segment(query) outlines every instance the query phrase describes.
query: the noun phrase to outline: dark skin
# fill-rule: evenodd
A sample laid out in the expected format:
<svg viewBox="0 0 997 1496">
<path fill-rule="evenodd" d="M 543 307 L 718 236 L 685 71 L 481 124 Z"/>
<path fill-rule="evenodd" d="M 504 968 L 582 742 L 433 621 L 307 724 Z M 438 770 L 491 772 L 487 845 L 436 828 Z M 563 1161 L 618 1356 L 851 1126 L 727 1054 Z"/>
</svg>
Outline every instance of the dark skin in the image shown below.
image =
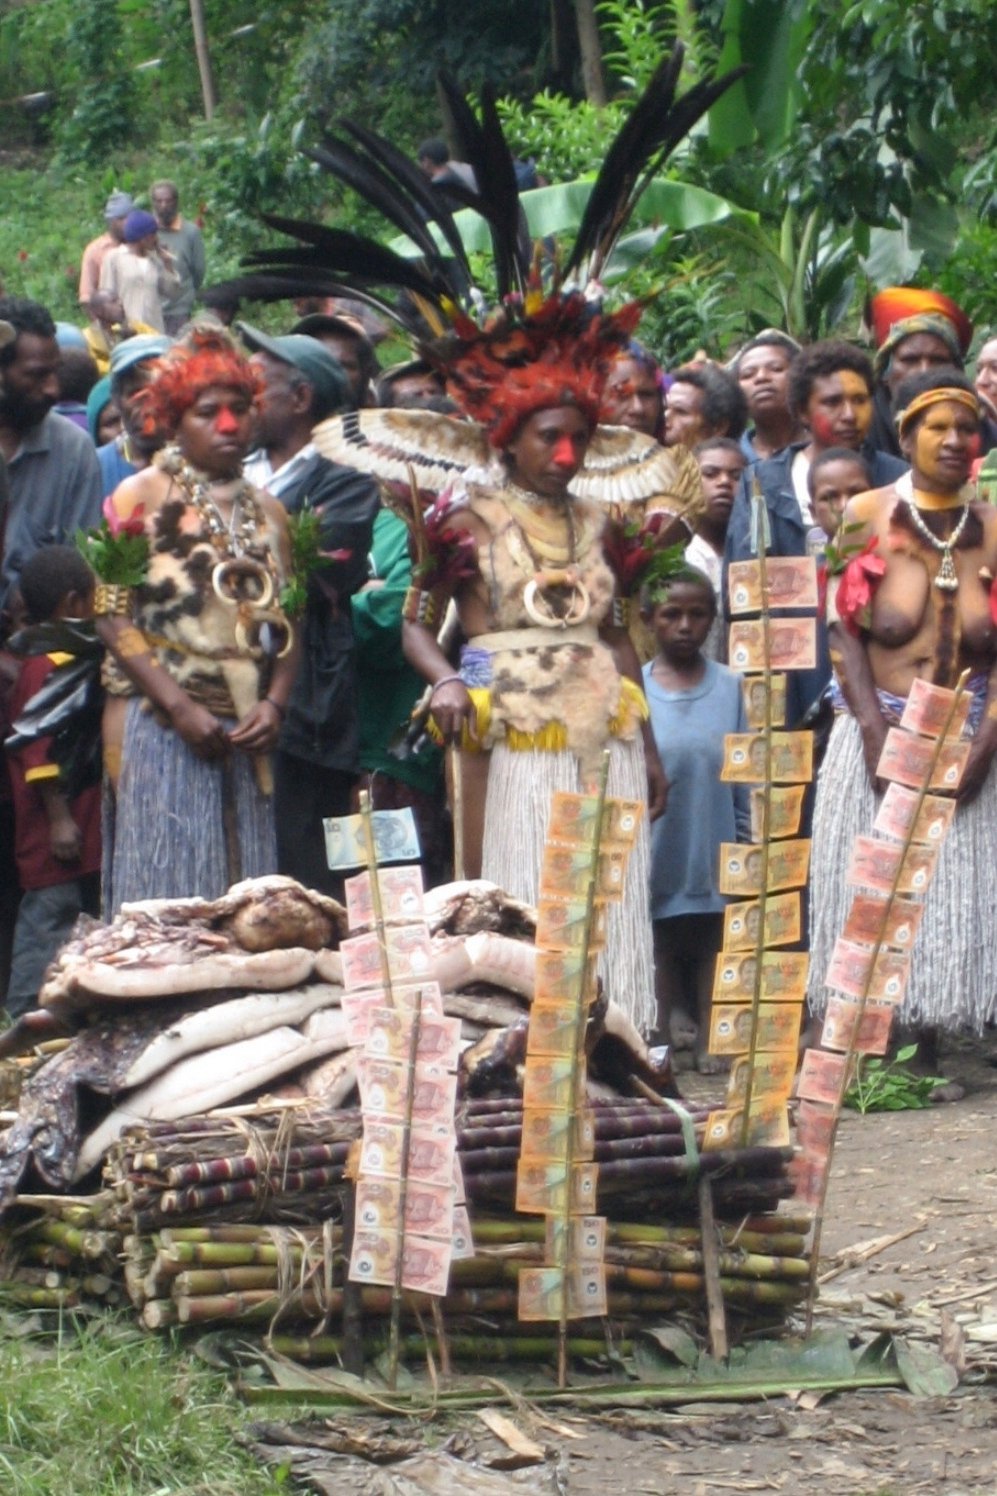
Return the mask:
<svg viewBox="0 0 997 1496">
<path fill-rule="evenodd" d="M 275 470 L 288 461 L 309 442 L 314 422 L 312 418 L 313 391 L 310 385 L 294 378 L 294 372 L 289 364 L 264 352 L 257 352 L 250 361 L 263 376 L 263 386 L 258 409 L 256 439 L 265 449 Z"/>
<path fill-rule="evenodd" d="M 769 457 L 786 446 L 796 438 L 798 424 L 788 406 L 788 372 L 793 357 L 787 348 L 772 344 L 749 349 L 740 359 L 737 368 L 737 376 L 748 405 L 749 415 L 755 427 L 754 445 L 761 458 Z"/>
<path fill-rule="evenodd" d="M 8 461 L 14 457 L 25 433 L 39 423 L 60 398 L 58 382 L 60 355 L 55 337 L 45 337 L 29 332 L 20 332 L 13 346 L 13 355 L 0 371 L 0 451 Z"/>
<path fill-rule="evenodd" d="M 646 365 L 633 359 L 622 358 L 617 361 L 607 382 L 603 397 L 600 419 L 608 424 L 621 425 L 650 436 L 657 436 L 661 423 L 663 408 L 663 397 L 654 371 Z"/>
<path fill-rule="evenodd" d="M 556 506 L 570 504 L 569 484 L 584 463 L 591 432 L 586 416 L 572 405 L 537 412 L 526 419 L 504 451 L 512 482 Z M 479 875 L 487 766 L 487 754 L 462 754 L 465 798 L 465 852 L 467 877 Z M 442 735 L 450 742 L 458 741 L 466 723 L 472 736 L 476 733 L 472 700 L 463 682 L 450 680 L 433 692 L 432 713 Z M 452 666 L 437 644 L 435 634 L 421 624 L 403 623 L 403 650 L 408 661 L 431 685 L 453 674 Z M 469 640 L 493 629 L 485 582 L 478 576 L 463 585 L 454 597 L 462 629 Z M 668 786 L 649 725 L 644 723 L 643 732 L 648 779 L 648 813 L 653 820 L 664 811 Z M 640 684 L 640 667 L 627 630 L 602 624 L 599 635 L 612 651 L 619 672 Z M 463 512 L 456 519 L 482 545 L 491 539 L 474 514 Z"/>
<path fill-rule="evenodd" d="M 122 648 L 123 636 L 135 629 L 126 618 L 104 617 L 97 630 L 133 683 L 154 704 L 197 756 L 210 760 L 225 759 L 233 749 L 254 754 L 269 752 L 275 746 L 297 667 L 297 650 L 276 661 L 267 699 L 257 702 L 231 731 L 207 708 L 194 701 L 148 653 L 133 654 Z M 253 434 L 255 415 L 253 404 L 241 390 L 215 386 L 201 392 L 183 415 L 175 435 L 184 457 L 218 486 L 211 494 L 224 520 L 230 516 L 234 495 L 224 493 L 224 486 L 237 480 Z M 121 483 L 111 499 L 119 518 L 126 520 L 142 505 L 146 521 L 174 490 L 171 478 L 157 467 L 149 467 Z M 281 557 L 286 570 L 290 558 L 286 514 L 281 503 L 265 496 L 262 506 L 277 532 Z"/>
<path fill-rule="evenodd" d="M 953 352 L 944 339 L 932 332 L 919 332 L 902 339 L 893 350 L 885 377 L 885 382 L 892 396 L 904 379 L 913 374 L 953 364 Z"/>
<path fill-rule="evenodd" d="M 746 459 L 725 448 L 706 448 L 697 454 L 706 506 L 697 526 L 697 531 L 718 553 L 722 554 L 733 502 L 746 464 Z"/>
<path fill-rule="evenodd" d="M 83 848 L 82 832 L 72 816 L 70 804 L 57 778 L 39 781 L 36 786 L 40 795 L 49 826 L 50 851 L 57 861 L 68 864 L 79 861 Z M 72 590 L 64 596 L 52 616 L 53 621 L 89 619 L 93 616 L 94 591 L 82 592 Z"/>
<path fill-rule="evenodd" d="M 707 663 L 702 651 L 716 615 L 716 603 L 712 589 L 690 582 L 675 582 L 655 606 L 641 614 L 654 634 L 658 649 L 651 666 L 653 679 L 666 691 L 691 690 L 703 680 Z M 723 1060 L 708 1053 L 715 949 L 705 949 L 696 965 L 694 978 L 697 1018 L 696 1068 L 703 1074 L 718 1074 L 726 1068 Z M 660 924 L 655 933 L 656 980 L 660 1030 L 670 1036 L 672 1016 L 685 996 L 685 974 L 671 955 Z"/>
</svg>

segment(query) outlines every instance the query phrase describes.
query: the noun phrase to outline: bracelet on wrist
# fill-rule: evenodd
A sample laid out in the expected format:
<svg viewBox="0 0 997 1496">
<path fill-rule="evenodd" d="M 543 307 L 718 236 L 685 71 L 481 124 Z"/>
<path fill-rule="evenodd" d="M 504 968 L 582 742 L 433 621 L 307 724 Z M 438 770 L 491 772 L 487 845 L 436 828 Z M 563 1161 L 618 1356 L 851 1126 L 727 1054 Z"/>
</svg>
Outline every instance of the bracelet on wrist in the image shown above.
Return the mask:
<svg viewBox="0 0 997 1496">
<path fill-rule="evenodd" d="M 105 616 L 127 617 L 131 615 L 134 592 L 133 587 L 97 582 L 94 594 L 94 615 L 98 617 Z"/>
<path fill-rule="evenodd" d="M 464 686 L 465 684 L 461 676 L 457 673 L 453 673 L 442 677 L 435 682 L 432 686 L 430 694 L 430 699 L 439 688 L 447 684 L 456 682 Z"/>
<path fill-rule="evenodd" d="M 282 722 L 286 720 L 286 708 L 269 695 L 263 698 L 264 702 L 274 708 Z"/>
</svg>

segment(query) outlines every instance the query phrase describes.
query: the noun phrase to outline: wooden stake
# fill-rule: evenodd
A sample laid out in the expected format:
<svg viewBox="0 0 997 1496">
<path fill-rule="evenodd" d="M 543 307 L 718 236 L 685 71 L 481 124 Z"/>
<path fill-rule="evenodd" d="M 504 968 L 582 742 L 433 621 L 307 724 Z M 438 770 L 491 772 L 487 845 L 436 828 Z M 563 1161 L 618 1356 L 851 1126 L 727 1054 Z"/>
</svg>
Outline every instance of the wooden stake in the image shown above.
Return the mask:
<svg viewBox="0 0 997 1496">
<path fill-rule="evenodd" d="M 204 10 L 203 0 L 190 0 L 190 11 L 197 63 L 201 86 L 205 120 L 211 122 L 215 111 L 215 96 Z"/>
<path fill-rule="evenodd" d="M 463 765 L 461 744 L 459 738 L 450 746 L 450 757 L 452 796 L 452 812 L 454 847 L 454 877 L 458 882 L 465 879 L 465 843 Z"/>
<path fill-rule="evenodd" d="M 724 1297 L 720 1276 L 720 1259 L 713 1205 L 711 1178 L 701 1174 L 698 1186 L 703 1273 L 708 1313 L 708 1325 L 711 1355 L 718 1361 L 726 1360 L 729 1350 Z"/>
<path fill-rule="evenodd" d="M 403 1124 L 400 1170 L 399 1209 L 396 1240 L 397 1249 L 389 1331 L 388 1386 L 393 1392 L 396 1388 L 400 1349 L 400 1321 L 402 1302 L 402 1286 L 407 1199 L 416 1067 L 421 1027 L 422 993 L 420 988 L 416 995 L 410 1036 L 406 1088 L 405 1116 Z"/>
</svg>

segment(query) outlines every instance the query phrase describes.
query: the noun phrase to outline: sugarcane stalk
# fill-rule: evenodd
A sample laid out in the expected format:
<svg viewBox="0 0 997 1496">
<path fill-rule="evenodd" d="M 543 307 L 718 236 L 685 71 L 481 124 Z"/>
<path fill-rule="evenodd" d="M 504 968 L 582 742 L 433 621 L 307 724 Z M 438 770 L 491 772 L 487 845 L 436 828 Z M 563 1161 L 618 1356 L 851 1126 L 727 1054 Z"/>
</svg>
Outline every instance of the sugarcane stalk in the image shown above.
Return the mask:
<svg viewBox="0 0 997 1496">
<path fill-rule="evenodd" d="M 396 1255 L 389 1334 L 387 1379 L 389 1390 L 396 1390 L 399 1359 L 399 1344 L 404 1262 L 405 1224 L 407 1205 L 417 1057 L 421 1030 L 422 996 L 421 988 L 416 995 L 412 1016 L 406 1080 L 405 1112 L 402 1132 L 400 1166 L 398 1221 L 396 1233 Z M 376 880 L 376 866 L 374 862 L 372 828 L 368 822 L 372 880 Z M 380 928 L 383 938 L 383 922 Z"/>
<path fill-rule="evenodd" d="M 172 1279 L 172 1297 L 201 1297 L 222 1293 L 266 1289 L 276 1291 L 279 1284 L 279 1269 L 275 1267 L 247 1267 L 185 1270 Z"/>
</svg>

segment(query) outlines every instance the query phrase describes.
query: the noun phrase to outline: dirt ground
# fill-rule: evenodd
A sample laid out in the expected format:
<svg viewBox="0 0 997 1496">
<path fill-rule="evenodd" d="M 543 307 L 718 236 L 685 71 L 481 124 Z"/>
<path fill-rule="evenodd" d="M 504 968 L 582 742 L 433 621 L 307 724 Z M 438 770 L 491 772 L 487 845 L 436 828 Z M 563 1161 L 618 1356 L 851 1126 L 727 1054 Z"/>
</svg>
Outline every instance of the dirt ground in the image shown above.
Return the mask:
<svg viewBox="0 0 997 1496">
<path fill-rule="evenodd" d="M 922 1111 L 861 1116 L 847 1112 L 840 1131 L 822 1247 L 822 1285 L 818 1324 L 839 1324 L 865 1343 L 884 1330 L 939 1348 L 963 1370 L 960 1385 L 949 1397 L 919 1397 L 894 1388 L 819 1397 L 813 1393 L 739 1404 L 692 1403 L 672 1411 L 627 1408 L 595 1414 L 558 1406 L 535 1418 L 526 1404 L 507 1409 L 518 1428 L 546 1451 L 546 1460 L 511 1475 L 482 1469 L 478 1479 L 462 1460 L 474 1457 L 486 1432 L 473 1414 L 448 1423 L 451 1450 L 460 1457 L 446 1473 L 433 1454 L 425 1478 L 352 1460 L 337 1463 L 336 1477 L 313 1488 L 343 1496 L 403 1493 L 523 1492 L 535 1496 L 636 1496 L 680 1491 L 686 1496 L 765 1491 L 851 1496 L 997 1496 L 997 1036 L 959 1044 L 943 1067 L 968 1085 L 963 1101 Z M 689 1095 L 707 1084 L 683 1075 Z"/>
</svg>

